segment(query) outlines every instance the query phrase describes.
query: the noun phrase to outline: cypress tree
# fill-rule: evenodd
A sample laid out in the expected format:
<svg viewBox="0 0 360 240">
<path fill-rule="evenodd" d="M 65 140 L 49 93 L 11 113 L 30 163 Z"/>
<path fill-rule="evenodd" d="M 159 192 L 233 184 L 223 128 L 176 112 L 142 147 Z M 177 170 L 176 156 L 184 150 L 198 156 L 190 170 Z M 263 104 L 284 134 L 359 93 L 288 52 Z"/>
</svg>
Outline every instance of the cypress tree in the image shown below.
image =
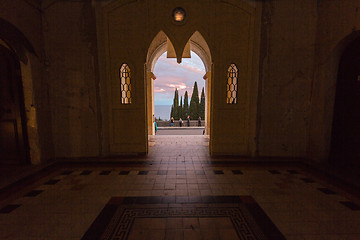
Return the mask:
<svg viewBox="0 0 360 240">
<path fill-rule="evenodd" d="M 179 119 L 182 118 L 183 118 L 183 109 L 182 96 L 181 96 L 180 100 L 180 104 L 178 112 L 179 114 L 178 113 Z"/>
<path fill-rule="evenodd" d="M 204 86 L 202 89 L 200 101 L 200 116 L 204 121 L 205 117 L 205 99 Z"/>
<path fill-rule="evenodd" d="M 171 117 L 173 117 L 174 110 L 174 106 L 172 104 L 171 111 L 169 119 L 170 121 Z"/>
<path fill-rule="evenodd" d="M 186 119 L 187 119 L 187 115 L 189 114 L 189 104 L 188 97 L 188 93 L 189 92 L 185 91 L 184 99 L 183 110 L 183 120 Z"/>
<path fill-rule="evenodd" d="M 189 114 L 191 119 L 194 120 L 198 119 L 200 113 L 199 110 L 200 110 L 199 97 L 197 83 L 195 80 L 193 91 L 191 98 L 189 109 Z"/>
<path fill-rule="evenodd" d="M 179 90 L 175 89 L 174 97 L 172 106 L 171 111 L 170 118 L 173 117 L 175 119 L 179 119 L 180 116 L 179 115 L 180 111 L 178 95 L 178 91 Z"/>
<path fill-rule="evenodd" d="M 178 91 L 176 88 L 175 92 L 174 103 L 174 119 L 179 119 L 179 102 L 178 95 Z"/>
</svg>

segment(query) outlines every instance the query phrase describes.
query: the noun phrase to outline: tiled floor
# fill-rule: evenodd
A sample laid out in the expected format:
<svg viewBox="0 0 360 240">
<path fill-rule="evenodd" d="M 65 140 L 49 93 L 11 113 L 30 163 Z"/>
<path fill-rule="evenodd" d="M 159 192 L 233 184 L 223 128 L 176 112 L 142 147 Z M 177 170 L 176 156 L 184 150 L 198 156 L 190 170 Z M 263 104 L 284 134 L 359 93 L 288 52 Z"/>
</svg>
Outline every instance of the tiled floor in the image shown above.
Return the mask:
<svg viewBox="0 0 360 240">
<path fill-rule="evenodd" d="M 5 200 L 0 200 L 0 239 L 22 240 L 27 239 L 81 239 L 107 203 L 113 197 L 144 197 L 149 196 L 178 199 L 178 204 L 185 204 L 195 197 L 216 196 L 251 196 L 261 207 L 276 226 L 287 239 L 341 239 L 360 240 L 360 203 L 358 198 L 337 187 L 325 178 L 299 165 L 293 164 L 257 164 L 241 163 L 236 159 L 211 159 L 208 154 L 208 138 L 201 136 L 157 136 L 151 138 L 149 154 L 145 157 L 122 159 L 101 164 L 86 163 L 76 164 L 63 164 L 54 172 L 15 192 L 11 192 Z M 176 231 L 184 231 L 184 221 L 199 221 L 199 226 L 192 224 L 193 228 L 186 228 L 186 232 L 197 231 L 205 228 L 199 220 L 182 218 L 183 223 L 182 227 L 172 228 L 173 239 L 192 239 L 181 235 L 176 235 Z M 149 219 L 134 221 L 134 229 L 146 223 Z M 224 233 L 230 239 L 238 239 L 230 227 L 229 233 Z M 148 234 L 145 239 L 165 239 L 161 237 L 151 238 Z M 135 232 L 128 238 L 136 239 Z M 207 221 L 205 217 L 202 222 Z"/>
</svg>

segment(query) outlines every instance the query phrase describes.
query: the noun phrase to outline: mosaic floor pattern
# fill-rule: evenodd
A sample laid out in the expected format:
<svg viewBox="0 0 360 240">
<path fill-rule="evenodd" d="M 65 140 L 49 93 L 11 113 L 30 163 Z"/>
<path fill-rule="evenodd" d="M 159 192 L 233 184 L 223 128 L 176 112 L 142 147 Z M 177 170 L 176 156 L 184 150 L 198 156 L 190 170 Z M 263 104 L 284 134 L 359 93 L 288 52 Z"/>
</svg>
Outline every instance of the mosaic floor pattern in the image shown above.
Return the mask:
<svg viewBox="0 0 360 240">
<path fill-rule="evenodd" d="M 183 239 L 216 239 L 220 240 L 225 239 L 233 239 L 260 240 L 275 239 L 280 240 L 285 239 L 283 236 L 251 196 L 205 196 L 192 198 L 160 197 L 113 197 L 105 207 L 81 240 L 90 240 L 94 239 L 111 240 L 144 239 L 160 239 L 173 240 L 174 238 Z"/>
</svg>

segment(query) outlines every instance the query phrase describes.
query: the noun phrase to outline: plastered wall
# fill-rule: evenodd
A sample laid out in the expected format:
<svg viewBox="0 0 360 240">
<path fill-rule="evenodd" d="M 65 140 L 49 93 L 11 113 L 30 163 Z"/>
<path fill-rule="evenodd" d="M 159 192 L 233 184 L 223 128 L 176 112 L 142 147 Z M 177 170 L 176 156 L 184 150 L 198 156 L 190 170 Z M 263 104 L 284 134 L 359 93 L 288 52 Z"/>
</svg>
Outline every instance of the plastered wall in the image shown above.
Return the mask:
<svg viewBox="0 0 360 240">
<path fill-rule="evenodd" d="M 43 13 L 43 24 L 44 44 L 46 55 L 46 71 L 45 75 L 50 85 L 50 91 L 49 89 L 52 123 L 52 131 L 56 157 L 79 157 L 98 156 L 100 153 L 99 132 L 98 121 L 99 114 L 97 102 L 97 91 L 96 84 L 97 80 L 96 65 L 96 33 L 95 22 L 90 1 L 43 1 L 42 5 Z"/>
<path fill-rule="evenodd" d="M 313 77 L 313 72 L 315 48 L 317 13 L 317 6 L 316 1 L 310 0 L 295 1 L 279 0 L 274 1 L 265 1 L 263 6 L 262 29 L 260 63 L 259 96 L 258 100 L 259 108 L 257 119 L 258 123 L 258 152 L 259 156 L 301 157 L 307 157 L 307 152 L 311 85 Z"/>
</svg>

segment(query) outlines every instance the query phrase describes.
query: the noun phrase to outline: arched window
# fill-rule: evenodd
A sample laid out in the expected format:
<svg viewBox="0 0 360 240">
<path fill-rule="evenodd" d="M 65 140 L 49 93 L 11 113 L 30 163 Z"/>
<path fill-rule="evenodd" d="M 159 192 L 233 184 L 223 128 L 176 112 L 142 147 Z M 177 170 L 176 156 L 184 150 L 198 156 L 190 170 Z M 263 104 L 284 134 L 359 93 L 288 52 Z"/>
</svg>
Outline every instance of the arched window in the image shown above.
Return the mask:
<svg viewBox="0 0 360 240">
<path fill-rule="evenodd" d="M 237 102 L 237 96 L 238 70 L 236 64 L 231 64 L 229 68 L 228 67 L 227 80 L 227 104 L 236 104 Z"/>
<path fill-rule="evenodd" d="M 128 65 L 124 63 L 125 64 L 122 64 L 119 70 L 119 74 L 121 90 L 121 104 L 130 104 L 131 102 L 131 74 L 130 69 Z"/>
</svg>

